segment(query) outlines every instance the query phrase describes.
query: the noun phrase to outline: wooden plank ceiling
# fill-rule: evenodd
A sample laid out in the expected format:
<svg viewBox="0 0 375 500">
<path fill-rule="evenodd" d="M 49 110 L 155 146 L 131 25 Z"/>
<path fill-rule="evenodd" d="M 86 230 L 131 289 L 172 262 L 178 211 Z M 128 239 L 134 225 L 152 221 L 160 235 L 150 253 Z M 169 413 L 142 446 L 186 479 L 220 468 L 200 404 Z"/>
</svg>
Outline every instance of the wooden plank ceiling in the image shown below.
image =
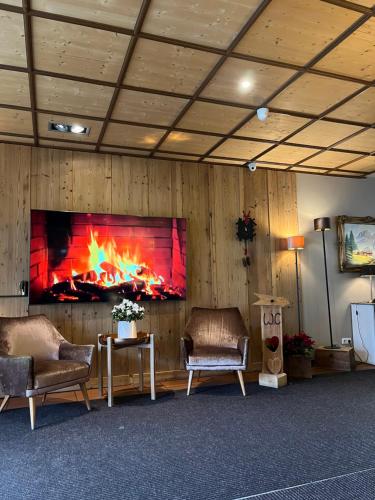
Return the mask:
<svg viewBox="0 0 375 500">
<path fill-rule="evenodd" d="M 182 0 L 11 0 L 0 3 L 0 141 L 66 149 L 75 149 L 172 159 L 237 166 L 256 160 L 259 168 L 305 172 L 333 176 L 363 177 L 375 171 L 375 0 L 197 0 L 193 2 Z M 86 136 L 48 131 L 48 121 L 90 126 L 90 134 Z M 266 105 L 270 111 L 268 121 L 259 122 L 255 110 Z"/>
</svg>

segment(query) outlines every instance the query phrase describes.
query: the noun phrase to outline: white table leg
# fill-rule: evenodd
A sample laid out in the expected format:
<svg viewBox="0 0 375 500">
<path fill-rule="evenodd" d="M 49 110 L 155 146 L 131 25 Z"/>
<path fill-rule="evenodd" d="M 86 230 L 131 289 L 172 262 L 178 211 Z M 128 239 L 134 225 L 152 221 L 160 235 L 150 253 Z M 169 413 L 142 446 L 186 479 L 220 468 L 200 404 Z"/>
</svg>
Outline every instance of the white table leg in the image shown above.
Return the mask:
<svg viewBox="0 0 375 500">
<path fill-rule="evenodd" d="M 155 400 L 156 398 L 155 383 L 155 353 L 154 336 L 152 333 L 150 336 L 150 376 L 151 396 L 151 400 Z"/>
<path fill-rule="evenodd" d="M 108 388 L 108 407 L 112 407 L 113 405 L 113 387 L 112 366 L 112 338 L 109 336 L 107 339 L 107 366 Z"/>
<path fill-rule="evenodd" d="M 98 394 L 99 398 L 103 398 L 103 381 L 102 360 L 102 347 L 98 336 L 98 342 L 97 349 L 98 347 L 97 356 L 98 376 Z"/>
<path fill-rule="evenodd" d="M 142 393 L 143 391 L 144 386 L 143 367 L 143 350 L 142 348 L 138 348 L 138 361 L 139 381 L 139 389 Z"/>
</svg>

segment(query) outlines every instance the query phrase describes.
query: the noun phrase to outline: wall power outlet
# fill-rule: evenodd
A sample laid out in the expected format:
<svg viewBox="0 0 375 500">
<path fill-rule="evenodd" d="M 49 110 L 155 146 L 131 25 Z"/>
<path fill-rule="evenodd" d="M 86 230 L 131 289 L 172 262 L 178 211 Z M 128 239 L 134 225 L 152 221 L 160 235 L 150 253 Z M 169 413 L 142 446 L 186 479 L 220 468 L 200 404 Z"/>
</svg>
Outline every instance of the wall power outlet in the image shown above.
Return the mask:
<svg viewBox="0 0 375 500">
<path fill-rule="evenodd" d="M 350 338 L 342 338 L 342 345 L 346 345 L 351 346 L 352 344 L 352 339 Z"/>
</svg>

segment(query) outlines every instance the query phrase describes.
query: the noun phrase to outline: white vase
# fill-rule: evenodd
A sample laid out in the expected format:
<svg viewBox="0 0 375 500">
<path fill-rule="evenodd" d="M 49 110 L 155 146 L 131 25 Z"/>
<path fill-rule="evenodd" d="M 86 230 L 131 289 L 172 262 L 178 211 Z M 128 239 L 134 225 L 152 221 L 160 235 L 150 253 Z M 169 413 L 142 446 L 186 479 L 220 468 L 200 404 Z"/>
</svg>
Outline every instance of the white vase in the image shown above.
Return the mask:
<svg viewBox="0 0 375 500">
<path fill-rule="evenodd" d="M 136 322 L 134 321 L 129 322 L 127 321 L 118 321 L 118 338 L 126 339 L 131 338 L 137 338 L 137 333 Z"/>
</svg>

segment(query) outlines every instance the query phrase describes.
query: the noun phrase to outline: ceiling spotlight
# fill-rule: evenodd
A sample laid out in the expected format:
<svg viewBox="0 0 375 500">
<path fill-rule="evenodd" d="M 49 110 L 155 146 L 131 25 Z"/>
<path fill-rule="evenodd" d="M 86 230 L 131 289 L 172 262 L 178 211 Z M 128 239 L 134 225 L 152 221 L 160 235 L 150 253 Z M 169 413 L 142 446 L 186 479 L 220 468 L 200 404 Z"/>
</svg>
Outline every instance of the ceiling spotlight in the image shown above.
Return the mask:
<svg viewBox="0 0 375 500">
<path fill-rule="evenodd" d="M 256 112 L 257 112 L 257 116 L 260 121 L 265 121 L 267 118 L 269 113 L 269 109 L 265 107 L 261 107 L 263 108 L 258 108 Z"/>
<path fill-rule="evenodd" d="M 241 90 L 244 91 L 248 90 L 252 87 L 252 83 L 251 80 L 247 79 L 243 79 L 240 83 L 239 85 Z"/>
<path fill-rule="evenodd" d="M 73 124 L 70 129 L 71 132 L 77 134 L 81 134 L 85 132 L 85 127 L 82 126 L 77 124 Z"/>
<path fill-rule="evenodd" d="M 62 123 L 55 123 L 54 125 L 56 130 L 60 132 L 69 132 L 69 126 Z"/>
<path fill-rule="evenodd" d="M 90 127 L 85 127 L 81 125 L 77 124 L 70 125 L 70 124 L 61 123 L 49 122 L 48 125 L 48 131 L 58 132 L 65 133 L 71 133 L 85 135 L 89 135 L 90 129 Z"/>
</svg>

